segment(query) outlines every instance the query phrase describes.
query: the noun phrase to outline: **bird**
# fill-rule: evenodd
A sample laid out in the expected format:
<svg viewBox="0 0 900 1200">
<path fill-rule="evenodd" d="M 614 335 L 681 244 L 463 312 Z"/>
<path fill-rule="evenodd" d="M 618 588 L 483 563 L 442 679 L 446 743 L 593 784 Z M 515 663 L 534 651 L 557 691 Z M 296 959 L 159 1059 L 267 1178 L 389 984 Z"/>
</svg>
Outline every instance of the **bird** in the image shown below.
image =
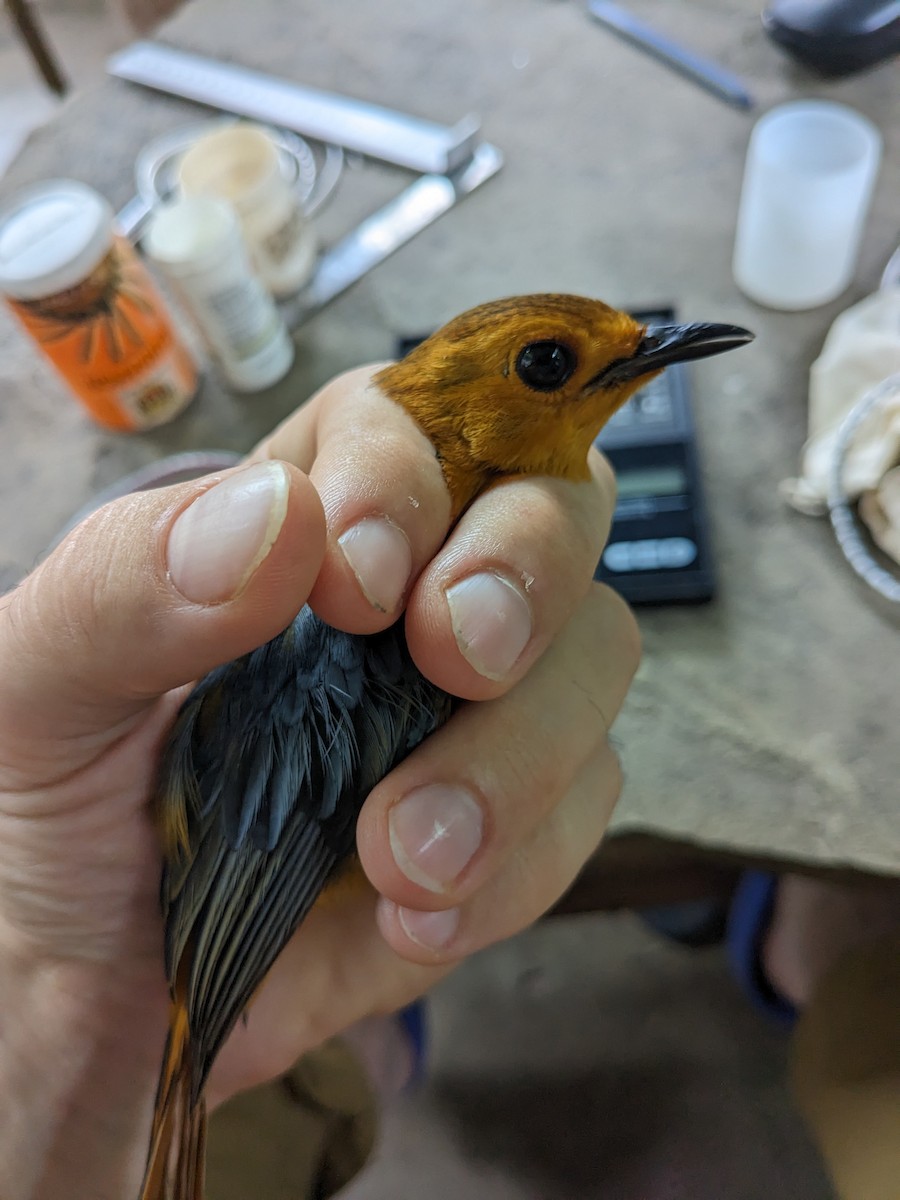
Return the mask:
<svg viewBox="0 0 900 1200">
<path fill-rule="evenodd" d="M 413 749 L 448 720 L 457 701 L 420 674 L 407 649 L 402 618 L 382 632 L 358 636 L 329 627 L 306 606 L 283 632 L 265 645 L 205 675 L 183 702 L 163 751 L 152 805 L 164 862 L 161 887 L 165 967 L 171 995 L 170 1025 L 157 1092 L 141 1200 L 202 1200 L 206 1115 L 203 1093 L 214 1060 L 276 959 L 324 890 L 354 863 L 356 820 L 369 791 Z M 587 481 L 589 451 L 602 427 L 636 390 L 670 364 L 714 355 L 749 343 L 754 335 L 736 325 L 703 323 L 650 326 L 599 300 L 566 294 L 537 294 L 490 301 L 461 314 L 374 376 L 375 385 L 413 418 L 433 446 L 450 494 L 453 521 L 488 487 L 524 474 Z"/>
</svg>

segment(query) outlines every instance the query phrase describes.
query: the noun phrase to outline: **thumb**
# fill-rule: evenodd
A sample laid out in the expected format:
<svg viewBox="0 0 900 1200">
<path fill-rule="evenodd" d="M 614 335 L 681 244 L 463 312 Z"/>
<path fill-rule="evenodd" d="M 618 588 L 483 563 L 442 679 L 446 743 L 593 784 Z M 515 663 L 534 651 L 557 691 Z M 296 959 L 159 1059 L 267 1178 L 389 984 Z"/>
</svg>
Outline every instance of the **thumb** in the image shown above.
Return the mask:
<svg viewBox="0 0 900 1200">
<path fill-rule="evenodd" d="M 76 769 L 125 732 L 129 722 L 160 695 L 267 641 L 288 625 L 304 603 L 318 573 L 325 549 L 325 519 L 317 494 L 305 474 L 282 462 L 270 461 L 156 491 L 133 494 L 103 507 L 78 526 L 24 582 L 0 603 L 0 763 L 33 762 Z"/>
</svg>

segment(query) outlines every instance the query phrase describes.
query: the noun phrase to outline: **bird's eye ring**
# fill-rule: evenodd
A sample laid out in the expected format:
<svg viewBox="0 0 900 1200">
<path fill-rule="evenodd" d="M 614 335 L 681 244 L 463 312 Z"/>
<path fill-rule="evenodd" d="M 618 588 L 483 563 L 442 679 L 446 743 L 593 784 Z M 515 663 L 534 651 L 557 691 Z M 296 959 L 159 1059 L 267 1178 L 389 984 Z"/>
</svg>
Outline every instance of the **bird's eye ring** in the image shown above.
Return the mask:
<svg viewBox="0 0 900 1200">
<path fill-rule="evenodd" d="M 566 383 L 575 371 L 577 364 L 576 354 L 566 345 L 554 340 L 543 340 L 530 343 L 522 348 L 517 357 L 515 367 L 519 379 L 529 388 L 545 392 L 555 391 Z"/>
</svg>

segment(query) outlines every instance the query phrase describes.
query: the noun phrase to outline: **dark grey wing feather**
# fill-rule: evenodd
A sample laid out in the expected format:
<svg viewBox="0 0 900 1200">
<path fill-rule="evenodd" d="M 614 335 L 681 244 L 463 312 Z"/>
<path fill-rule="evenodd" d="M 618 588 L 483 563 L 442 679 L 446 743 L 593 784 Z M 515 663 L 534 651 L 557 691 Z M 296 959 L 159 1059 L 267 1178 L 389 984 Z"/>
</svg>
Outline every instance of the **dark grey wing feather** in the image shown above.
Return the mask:
<svg viewBox="0 0 900 1200">
<path fill-rule="evenodd" d="M 285 944 L 311 908 L 337 861 L 314 824 L 308 823 L 299 828 L 291 826 L 275 852 L 267 853 L 247 844 L 226 856 L 234 860 L 236 869 L 223 878 L 223 892 L 231 888 L 224 912 L 215 913 L 199 926 L 188 978 L 188 1012 L 194 1050 L 192 1092 L 197 1099 L 218 1051 Z"/>
<path fill-rule="evenodd" d="M 181 796 L 187 813 L 187 852 L 167 863 L 161 891 L 166 924 L 166 963 L 169 980 L 185 979 L 193 1051 L 193 1092 L 198 1096 L 216 1054 L 275 959 L 311 907 L 331 874 L 353 850 L 358 812 L 373 786 L 450 715 L 452 698 L 423 678 L 410 659 L 401 623 L 378 635 L 359 637 L 334 631 L 305 608 L 283 635 L 238 661 L 213 671 L 199 683 L 183 705 L 165 755 L 159 787 L 161 803 Z M 191 969 L 178 973 L 186 953 Z"/>
</svg>

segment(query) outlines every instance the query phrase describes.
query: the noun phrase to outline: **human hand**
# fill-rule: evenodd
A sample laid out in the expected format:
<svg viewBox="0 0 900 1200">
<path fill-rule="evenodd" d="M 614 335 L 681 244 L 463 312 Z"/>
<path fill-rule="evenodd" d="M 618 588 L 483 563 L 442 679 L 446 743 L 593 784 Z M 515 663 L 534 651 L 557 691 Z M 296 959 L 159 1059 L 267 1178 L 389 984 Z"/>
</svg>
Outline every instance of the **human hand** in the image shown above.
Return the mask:
<svg viewBox="0 0 900 1200">
<path fill-rule="evenodd" d="M 178 686 L 264 641 L 286 624 L 309 590 L 321 565 L 325 528 L 321 505 L 310 482 L 292 467 L 273 465 L 124 498 L 88 517 L 15 591 L 0 601 L 0 1094 L 16 1101 L 0 1106 L 0 1194 L 6 1200 L 52 1200 L 65 1196 L 118 1199 L 137 1193 L 168 1018 L 159 904 L 160 850 L 147 808 L 159 750 L 179 702 Z"/>
<path fill-rule="evenodd" d="M 307 597 L 323 618 L 344 629 L 366 633 L 388 625 L 406 601 L 409 645 L 423 672 L 449 691 L 488 703 L 464 709 L 373 791 L 358 829 L 361 862 L 378 891 L 359 891 L 316 909 L 286 951 L 217 1065 L 211 1089 L 214 1100 L 284 1069 L 303 1051 L 369 1012 L 392 1010 L 421 992 L 464 955 L 524 927 L 554 902 L 599 840 L 619 787 L 618 767 L 605 737 L 638 659 L 634 625 L 620 601 L 589 584 L 613 508 L 609 471 L 597 458 L 592 484 L 512 480 L 479 497 L 446 540 L 450 504 L 432 448 L 408 417 L 370 386 L 371 368 L 337 379 L 277 431 L 254 456 L 258 466 L 116 502 L 88 519 L 1 607 L 0 634 L 0 946 L 10 969 L 3 973 L 3 1082 L 42 1112 L 41 1071 L 53 1064 L 51 1107 L 79 1108 L 62 1143 L 34 1147 L 33 1124 L 0 1126 L 0 1193 L 6 1198 L 66 1193 L 65 1179 L 101 1171 L 95 1194 L 121 1195 L 120 1180 L 134 1175 L 136 1151 L 99 1162 L 97 1144 L 140 1147 L 159 1063 L 166 1011 L 158 907 L 159 854 L 146 811 L 156 757 L 181 695 L 174 689 L 281 631 Z M 11 1161 L 25 1166 L 7 1181 Z"/>
<path fill-rule="evenodd" d="M 253 460 L 284 459 L 308 471 L 323 501 L 329 529 L 325 559 L 309 601 L 324 621 L 361 634 L 386 628 L 404 605 L 407 640 L 419 668 L 446 691 L 481 703 L 465 707 L 372 791 L 357 825 L 360 862 L 377 891 L 346 893 L 317 906 L 279 960 L 253 1007 L 259 1019 L 235 1030 L 212 1075 L 213 1098 L 289 1065 L 302 1047 L 314 1045 L 371 1012 L 392 1012 L 426 990 L 462 958 L 527 926 L 553 905 L 597 846 L 618 796 L 621 774 L 607 736 L 638 663 L 637 625 L 621 599 L 591 580 L 611 523 L 616 488 L 607 462 L 595 453 L 588 485 L 531 477 L 505 482 L 479 497 L 448 535 L 450 500 L 432 447 L 406 413 L 368 385 L 377 368 L 363 368 L 336 379 L 262 443 Z"/>
</svg>

